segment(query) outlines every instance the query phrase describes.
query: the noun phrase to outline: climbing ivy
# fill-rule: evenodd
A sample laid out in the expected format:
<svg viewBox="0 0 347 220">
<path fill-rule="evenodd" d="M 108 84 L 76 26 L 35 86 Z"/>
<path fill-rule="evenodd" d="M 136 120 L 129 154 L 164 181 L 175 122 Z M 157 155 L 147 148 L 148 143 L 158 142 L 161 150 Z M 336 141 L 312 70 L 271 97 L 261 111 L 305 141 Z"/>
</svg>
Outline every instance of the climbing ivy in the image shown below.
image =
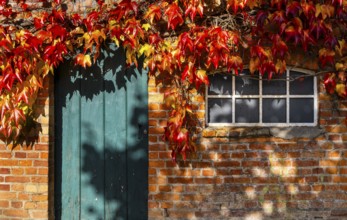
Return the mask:
<svg viewBox="0 0 347 220">
<path fill-rule="evenodd" d="M 77 65 L 87 68 L 95 63 L 100 53 L 101 48 L 112 42 L 126 50 L 126 61 L 128 65 L 137 65 L 138 58 L 143 56 L 145 67 L 149 69 L 149 76 L 155 78 L 157 85 L 161 84 L 167 87 L 164 96 L 164 102 L 170 109 L 163 137 L 171 145 L 173 160 L 179 153 L 185 158 L 187 153 L 195 150 L 193 138 L 198 122 L 192 103 L 192 94 L 203 91 L 203 85 L 209 85 L 208 73 L 217 69 L 223 69 L 227 72 L 237 74 L 242 70 L 244 65 L 248 65 L 251 74 L 259 74 L 270 79 L 275 75 L 284 73 L 286 69 L 286 62 L 294 52 L 304 53 L 318 63 L 317 75 L 322 73 L 326 74 L 323 82 L 328 94 L 336 94 L 341 98 L 347 98 L 346 80 L 347 60 L 346 30 L 347 26 L 347 0 L 315 0 L 309 1 L 283 0 L 184 0 L 135 1 L 127 0 L 111 2 L 98 1 L 88 7 L 83 13 L 71 11 L 63 0 L 50 1 L 46 0 L 34 1 L 18 0 L 14 1 L 0 0 L 0 138 L 8 142 L 15 141 L 23 132 L 28 123 L 28 119 L 33 113 L 33 107 L 43 83 L 43 79 L 65 60 L 70 59 Z"/>
</svg>

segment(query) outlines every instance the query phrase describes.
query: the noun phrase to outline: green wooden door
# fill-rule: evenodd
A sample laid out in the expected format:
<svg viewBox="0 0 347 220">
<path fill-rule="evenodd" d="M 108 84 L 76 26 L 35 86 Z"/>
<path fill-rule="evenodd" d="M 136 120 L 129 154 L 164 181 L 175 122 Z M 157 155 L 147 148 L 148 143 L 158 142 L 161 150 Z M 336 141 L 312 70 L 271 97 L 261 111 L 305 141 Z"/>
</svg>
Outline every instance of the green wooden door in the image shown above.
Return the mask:
<svg viewBox="0 0 347 220">
<path fill-rule="evenodd" d="M 61 65 L 55 75 L 55 212 L 56 219 L 70 220 L 79 219 L 147 219 L 148 181 L 148 140 L 147 75 L 141 68 L 125 68 L 125 52 L 121 49 L 112 49 L 104 50 L 96 65 L 86 70 L 69 64 Z"/>
</svg>

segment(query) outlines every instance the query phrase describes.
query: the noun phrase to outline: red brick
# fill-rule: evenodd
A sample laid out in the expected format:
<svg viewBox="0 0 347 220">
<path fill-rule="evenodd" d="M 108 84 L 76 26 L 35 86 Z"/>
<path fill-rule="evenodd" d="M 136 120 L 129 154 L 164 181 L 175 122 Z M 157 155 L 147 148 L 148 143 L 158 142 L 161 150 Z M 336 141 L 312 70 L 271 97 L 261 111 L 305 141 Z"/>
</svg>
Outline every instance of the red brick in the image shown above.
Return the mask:
<svg viewBox="0 0 347 220">
<path fill-rule="evenodd" d="M 4 192 L 0 191 L 0 198 L 3 200 L 11 200 L 16 198 L 16 193 L 14 192 Z"/>
<path fill-rule="evenodd" d="M 224 183 L 251 183 L 251 178 L 245 177 L 225 177 L 224 179 Z"/>
<path fill-rule="evenodd" d="M 16 201 L 12 201 L 11 203 L 11 207 L 14 208 L 20 208 L 24 205 L 22 204 L 24 203 Z"/>
<path fill-rule="evenodd" d="M 10 174 L 10 168 L 0 168 L 0 174 Z"/>
<path fill-rule="evenodd" d="M 0 200 L 0 208 L 8 208 L 9 206 L 9 201 L 6 201 Z"/>
<path fill-rule="evenodd" d="M 153 167 L 151 168 L 156 167 L 161 168 L 165 167 L 165 162 L 163 161 L 155 161 L 151 160 L 153 161 L 149 161 L 149 167 Z"/>
<path fill-rule="evenodd" d="M 19 160 L 19 166 L 32 166 L 33 161 L 31 160 Z"/>
<path fill-rule="evenodd" d="M 197 184 L 220 184 L 222 183 L 222 179 L 218 178 L 194 178 L 194 182 Z"/>
<path fill-rule="evenodd" d="M 32 201 L 48 201 L 48 195 L 32 195 Z"/>
<path fill-rule="evenodd" d="M 46 211 L 33 211 L 32 214 L 33 218 L 38 219 L 47 219 L 48 217 L 48 212 Z"/>
<path fill-rule="evenodd" d="M 48 176 L 33 176 L 32 178 L 31 176 L 31 181 L 35 183 L 48 183 Z"/>
<path fill-rule="evenodd" d="M 27 154 L 27 158 L 39 158 L 39 153 L 35 152 L 28 152 Z"/>
<path fill-rule="evenodd" d="M 168 183 L 171 184 L 182 184 L 193 183 L 193 178 L 189 178 L 177 177 L 169 177 L 168 179 Z"/>
<path fill-rule="evenodd" d="M 35 160 L 34 162 L 34 166 L 39 167 L 48 167 L 48 161 L 46 160 Z"/>
<path fill-rule="evenodd" d="M 49 149 L 49 145 L 47 144 L 36 144 L 34 148 L 36 149 L 34 150 L 41 151 L 48 151 Z"/>
<path fill-rule="evenodd" d="M 15 155 L 16 158 L 26 158 L 27 157 L 27 153 L 23 152 L 16 152 Z"/>
<path fill-rule="evenodd" d="M 18 160 L 8 159 L 1 159 L 0 162 L 0 167 L 9 166 L 17 166 L 18 164 Z"/>
<path fill-rule="evenodd" d="M 26 183 L 30 182 L 30 178 L 25 176 L 9 176 L 5 177 L 5 182 L 17 182 Z"/>
<path fill-rule="evenodd" d="M 219 162 L 214 162 L 215 167 L 238 167 L 242 164 L 238 161 L 223 161 Z"/>
<path fill-rule="evenodd" d="M 49 173 L 49 169 L 47 168 L 39 168 L 38 170 L 38 174 L 41 175 L 48 175 Z"/>
<path fill-rule="evenodd" d="M 3 215 L 8 217 L 12 217 L 27 218 L 29 217 L 29 215 L 28 211 L 19 209 L 9 209 L 11 210 L 4 209 L 3 211 Z"/>
<path fill-rule="evenodd" d="M 319 165 L 319 161 L 315 160 L 298 160 L 296 161 L 295 162 L 298 167 L 314 166 L 318 166 Z"/>
<path fill-rule="evenodd" d="M 167 112 L 165 111 L 149 111 L 148 116 L 150 118 L 166 118 L 167 116 Z M 150 131 L 149 134 L 151 134 Z"/>
<path fill-rule="evenodd" d="M 215 174 L 215 170 L 213 169 L 206 169 L 202 170 L 202 175 L 205 176 L 214 176 Z"/>
<path fill-rule="evenodd" d="M 1 158 L 8 159 L 12 157 L 12 156 L 11 152 L 0 152 L 0 158 Z M 0 159 L 2 160 L 4 159 Z"/>
<path fill-rule="evenodd" d="M 267 166 L 267 162 L 261 161 L 242 161 L 242 167 L 256 167 L 254 166 L 262 167 Z"/>
<path fill-rule="evenodd" d="M 8 184 L 0 184 L 0 191 L 9 191 L 10 189 L 10 185 Z"/>
</svg>

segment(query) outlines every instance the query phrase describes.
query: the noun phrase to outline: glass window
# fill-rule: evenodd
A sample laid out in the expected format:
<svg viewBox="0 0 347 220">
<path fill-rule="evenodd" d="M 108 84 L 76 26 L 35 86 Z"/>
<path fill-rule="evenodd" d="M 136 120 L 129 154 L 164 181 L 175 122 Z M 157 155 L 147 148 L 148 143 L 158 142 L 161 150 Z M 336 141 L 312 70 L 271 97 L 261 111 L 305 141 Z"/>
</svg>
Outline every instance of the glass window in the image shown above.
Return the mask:
<svg viewBox="0 0 347 220">
<path fill-rule="evenodd" d="M 208 76 L 210 80 L 210 85 L 207 90 L 207 109 L 206 120 L 208 125 L 215 126 L 221 125 L 240 126 L 313 126 L 317 125 L 317 93 L 316 78 L 309 72 L 296 69 L 294 70 L 288 70 L 283 74 L 274 76 L 271 80 L 263 79 L 258 79 L 258 75 L 252 76 L 247 69 L 243 71 L 237 76 L 229 73 L 221 73 Z"/>
</svg>

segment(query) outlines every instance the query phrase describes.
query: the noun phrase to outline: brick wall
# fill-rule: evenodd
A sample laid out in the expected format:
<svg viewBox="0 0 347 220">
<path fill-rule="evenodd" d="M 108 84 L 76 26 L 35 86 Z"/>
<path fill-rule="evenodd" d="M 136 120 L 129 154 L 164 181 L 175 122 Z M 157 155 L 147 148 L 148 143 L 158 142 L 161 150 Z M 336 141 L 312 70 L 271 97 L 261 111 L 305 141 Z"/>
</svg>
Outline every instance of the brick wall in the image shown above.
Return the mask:
<svg viewBox="0 0 347 220">
<path fill-rule="evenodd" d="M 154 87 L 154 81 L 150 79 L 149 86 L 149 202 L 149 219 L 185 219 L 189 218 L 208 219 L 226 219 L 234 217 L 236 219 L 266 219 L 270 217 L 281 219 L 347 219 L 347 161 L 346 157 L 347 137 L 347 129 L 343 122 L 347 112 L 347 102 L 335 102 L 321 90 L 319 97 L 319 123 L 324 133 L 313 139 L 303 138 L 286 140 L 276 137 L 263 136 L 257 137 L 236 137 L 244 130 L 240 129 L 221 128 L 215 129 L 205 128 L 198 142 L 199 149 L 192 159 L 174 164 L 171 159 L 169 148 L 161 139 L 167 111 L 162 103 L 163 89 Z M 4 144 L 0 144 L 0 219 L 46 219 L 53 216 L 50 210 L 53 206 L 53 147 L 52 128 L 54 119 L 53 114 L 52 78 L 45 81 L 45 88 L 41 91 L 36 110 L 41 114 L 42 131 L 37 143 L 32 147 L 18 146 L 11 151 Z M 196 102 L 200 118 L 204 118 L 204 97 L 197 97 Z"/>
<path fill-rule="evenodd" d="M 44 83 L 44 87 L 39 94 L 35 111 L 38 116 L 41 123 L 41 133 L 32 132 L 32 135 L 39 134 L 39 138 L 33 138 L 37 142 L 32 146 L 25 144 L 16 146 L 10 145 L 0 144 L 0 220 L 13 219 L 47 219 L 49 214 L 49 196 L 53 190 L 53 184 L 48 185 L 54 172 L 50 172 L 49 162 L 53 155 L 52 145 L 49 141 L 49 135 L 52 134 L 52 123 L 50 123 L 54 118 L 53 114 L 52 102 L 53 98 L 49 96 L 54 94 L 48 84 L 52 83 L 52 78 L 47 78 Z"/>
<path fill-rule="evenodd" d="M 154 80 L 151 80 L 149 90 L 149 142 L 149 219 L 253 219 L 257 220 L 270 218 L 287 219 L 347 219 L 347 128 L 344 124 L 344 120 L 347 115 L 347 102 L 334 102 L 331 97 L 324 93 L 324 89 L 320 86 L 319 103 L 319 125 L 322 129 L 323 133 L 317 137 L 309 138 L 283 139 L 271 136 L 244 137 L 241 135 L 246 129 L 234 128 L 204 128 L 201 136 L 198 140 L 199 151 L 190 159 L 174 164 L 171 159 L 170 150 L 161 138 L 167 112 L 161 101 L 163 97 L 162 88 L 154 88 Z M 204 103 L 197 102 L 199 116 L 204 119 Z M 196 101 L 203 101 L 204 97 L 197 97 Z"/>
</svg>

